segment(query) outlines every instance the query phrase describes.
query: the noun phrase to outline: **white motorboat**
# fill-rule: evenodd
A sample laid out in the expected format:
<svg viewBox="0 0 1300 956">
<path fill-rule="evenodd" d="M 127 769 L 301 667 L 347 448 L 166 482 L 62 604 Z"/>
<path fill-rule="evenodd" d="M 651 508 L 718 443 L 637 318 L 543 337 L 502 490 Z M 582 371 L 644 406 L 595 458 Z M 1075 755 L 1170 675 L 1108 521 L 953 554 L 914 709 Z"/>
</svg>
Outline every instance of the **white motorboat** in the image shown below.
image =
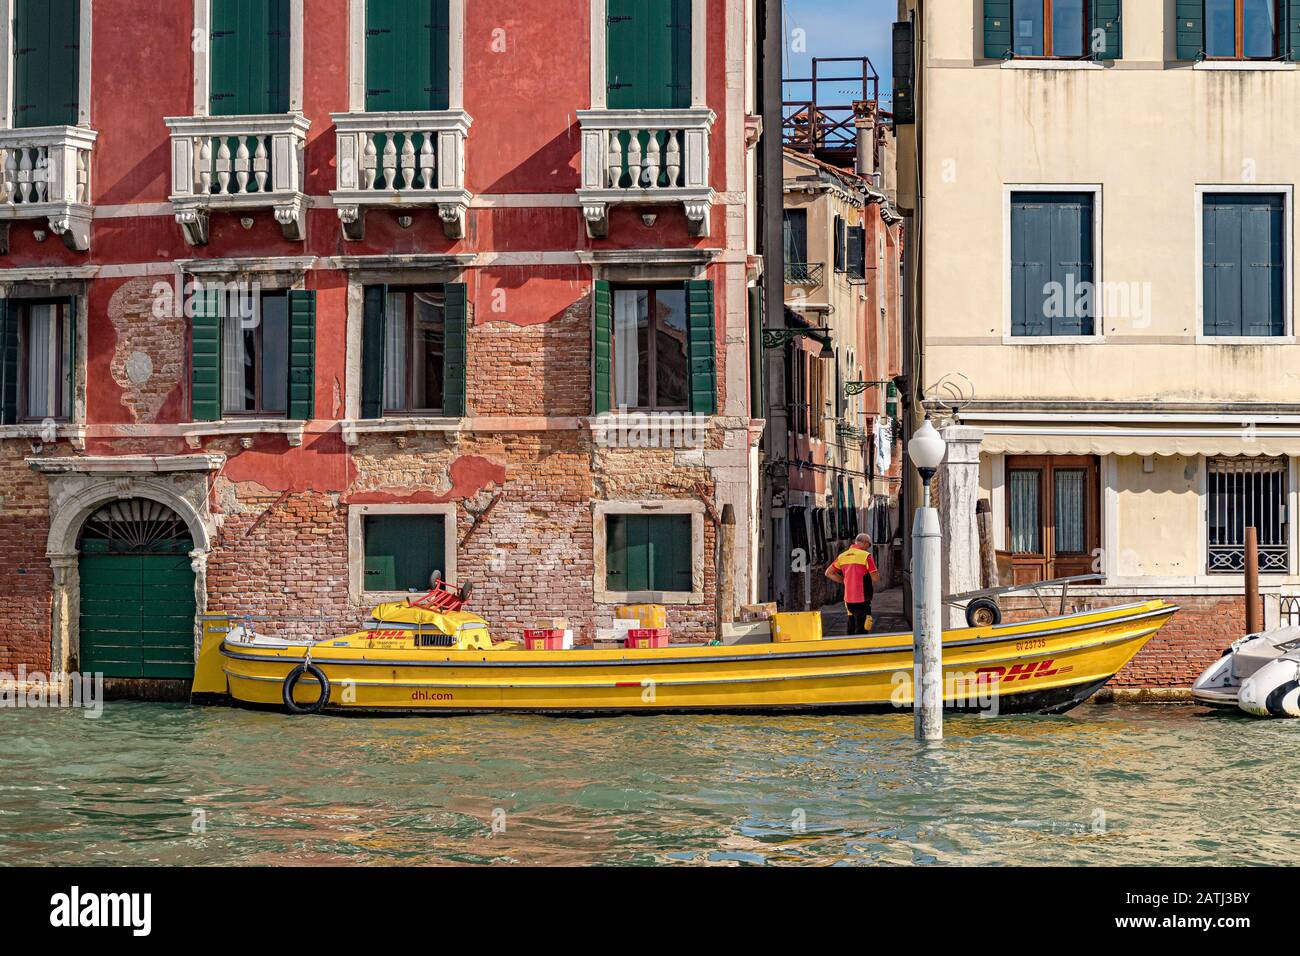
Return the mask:
<svg viewBox="0 0 1300 956">
<path fill-rule="evenodd" d="M 1265 717 L 1300 717 L 1300 627 L 1292 626 L 1248 635 L 1234 642 L 1214 664 L 1207 668 L 1193 685 L 1192 694 L 1197 703 L 1219 707 L 1237 707 L 1249 714 Z"/>
</svg>

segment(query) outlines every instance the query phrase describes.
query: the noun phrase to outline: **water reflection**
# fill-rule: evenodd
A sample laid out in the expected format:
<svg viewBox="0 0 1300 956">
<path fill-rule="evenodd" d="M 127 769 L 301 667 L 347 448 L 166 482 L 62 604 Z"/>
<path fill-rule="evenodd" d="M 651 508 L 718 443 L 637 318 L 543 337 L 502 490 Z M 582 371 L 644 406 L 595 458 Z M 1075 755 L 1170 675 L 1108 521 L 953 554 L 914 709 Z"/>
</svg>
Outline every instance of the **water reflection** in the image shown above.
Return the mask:
<svg viewBox="0 0 1300 956">
<path fill-rule="evenodd" d="M 345 863 L 467 864 L 688 863 L 707 865 L 842 863 L 1285 863 L 1297 828 L 1285 811 L 1295 799 L 1294 724 L 1210 715 L 1193 707 L 1085 708 L 1068 718 L 951 719 L 942 746 L 922 749 L 911 740 L 911 717 L 701 717 L 566 719 L 511 717 L 428 719 L 291 718 L 275 714 L 117 702 L 97 721 L 68 712 L 0 712 L 0 863 L 340 864 Z"/>
</svg>

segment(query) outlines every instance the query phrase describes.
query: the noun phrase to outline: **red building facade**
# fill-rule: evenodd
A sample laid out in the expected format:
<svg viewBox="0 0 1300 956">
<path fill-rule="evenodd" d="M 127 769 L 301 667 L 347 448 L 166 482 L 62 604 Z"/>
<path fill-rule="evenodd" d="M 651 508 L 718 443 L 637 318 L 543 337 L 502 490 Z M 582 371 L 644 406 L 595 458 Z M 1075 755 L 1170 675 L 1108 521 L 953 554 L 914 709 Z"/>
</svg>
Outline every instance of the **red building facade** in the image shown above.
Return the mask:
<svg viewBox="0 0 1300 956">
<path fill-rule="evenodd" d="M 11 49 L 0 121 L 6 200 L 0 204 L 0 347 L 0 670 L 103 670 L 109 677 L 185 678 L 203 612 L 263 615 L 271 626 L 325 633 L 358 623 L 376 601 L 408 592 L 435 572 L 476 585 L 473 605 L 504 635 L 545 617 L 566 616 L 583 637 L 610 623 L 619 602 L 665 602 L 676 638 L 712 636 L 720 607 L 753 598 L 757 444 L 762 425 L 751 418 L 749 289 L 761 276 L 755 245 L 754 3 L 743 0 L 511 0 L 52 0 L 0 0 L 1 49 Z M 728 504 L 737 518 L 736 553 L 719 555 L 718 521 Z M 716 593 L 718 561 L 734 567 L 735 594 Z"/>
</svg>

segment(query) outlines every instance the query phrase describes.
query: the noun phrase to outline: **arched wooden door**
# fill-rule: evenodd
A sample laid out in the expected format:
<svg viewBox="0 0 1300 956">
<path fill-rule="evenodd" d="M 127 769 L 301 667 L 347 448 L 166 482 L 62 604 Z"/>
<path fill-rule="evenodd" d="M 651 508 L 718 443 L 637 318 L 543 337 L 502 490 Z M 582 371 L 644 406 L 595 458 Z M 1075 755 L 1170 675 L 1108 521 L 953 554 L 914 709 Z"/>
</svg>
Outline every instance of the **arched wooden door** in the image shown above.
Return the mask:
<svg viewBox="0 0 1300 956">
<path fill-rule="evenodd" d="M 139 498 L 108 503 L 87 518 L 80 539 L 80 668 L 84 672 L 119 678 L 191 679 L 194 672 L 195 577 L 189 555 L 195 545 L 184 521 L 163 504 Z"/>
</svg>

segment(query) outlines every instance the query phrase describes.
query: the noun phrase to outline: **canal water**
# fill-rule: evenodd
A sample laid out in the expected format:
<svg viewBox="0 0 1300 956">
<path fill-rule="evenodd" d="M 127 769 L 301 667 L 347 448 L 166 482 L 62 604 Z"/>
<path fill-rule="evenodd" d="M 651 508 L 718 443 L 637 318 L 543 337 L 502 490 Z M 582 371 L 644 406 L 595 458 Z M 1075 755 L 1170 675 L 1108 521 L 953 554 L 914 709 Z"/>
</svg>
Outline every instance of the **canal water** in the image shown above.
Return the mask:
<svg viewBox="0 0 1300 956">
<path fill-rule="evenodd" d="M 1292 864 L 1300 827 L 1296 814 L 1300 721 L 1264 721 L 1188 707 L 1083 707 L 1062 718 L 949 719 L 943 745 L 923 750 L 911 738 L 911 717 L 694 717 L 570 719 L 518 716 L 428 719 L 311 718 L 227 709 L 110 702 L 97 720 L 73 711 L 0 710 L 0 864 L 717 864 Z"/>
</svg>

